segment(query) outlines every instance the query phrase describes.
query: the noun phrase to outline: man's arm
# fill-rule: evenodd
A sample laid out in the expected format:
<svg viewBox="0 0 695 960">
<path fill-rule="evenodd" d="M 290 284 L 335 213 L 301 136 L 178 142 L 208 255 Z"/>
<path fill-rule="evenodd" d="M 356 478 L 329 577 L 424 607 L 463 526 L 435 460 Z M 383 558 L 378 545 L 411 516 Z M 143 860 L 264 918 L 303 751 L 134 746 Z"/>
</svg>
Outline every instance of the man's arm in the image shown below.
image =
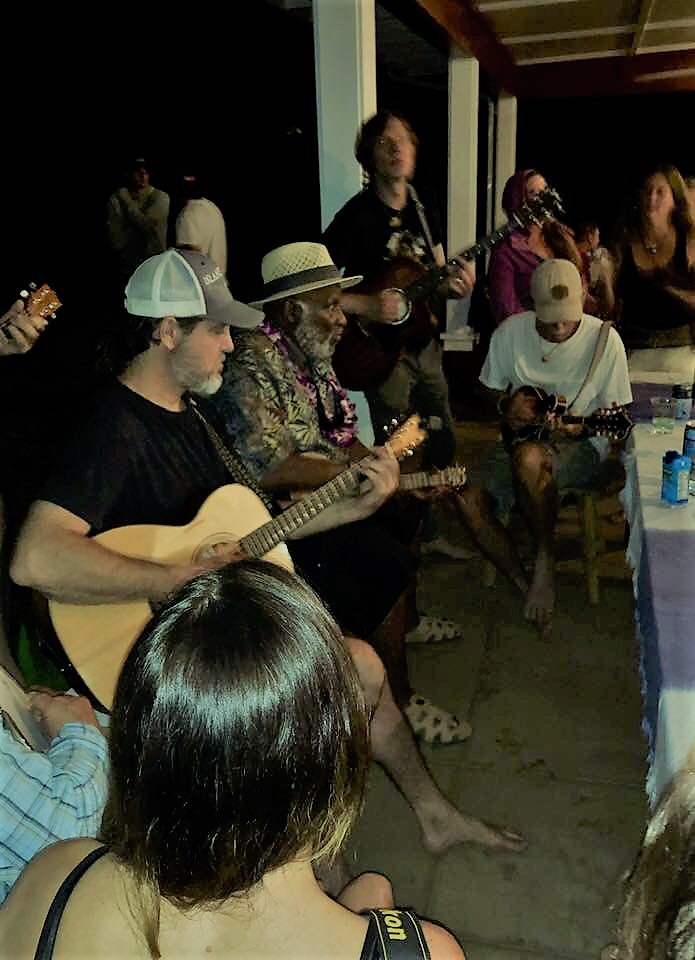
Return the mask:
<svg viewBox="0 0 695 960">
<path fill-rule="evenodd" d="M 129 558 L 115 552 L 88 537 L 89 523 L 59 506 L 45 501 L 37 501 L 32 506 L 20 533 L 11 564 L 10 575 L 17 584 L 34 588 L 49 598 L 68 603 L 102 603 L 141 600 L 161 601 L 172 591 L 204 570 L 223 563 L 223 557 L 196 565 L 167 565 L 149 561 Z"/>
<path fill-rule="evenodd" d="M 361 472 L 365 477 L 359 496 L 342 498 L 322 512 L 288 537 L 292 541 L 368 517 L 378 509 L 391 496 L 397 491 L 400 479 L 400 473 L 398 462 L 392 452 L 387 448 L 381 447 L 373 450 L 369 458 L 361 463 Z"/>
<path fill-rule="evenodd" d="M 298 453 L 289 455 L 286 459 L 269 469 L 261 480 L 261 486 L 268 492 L 302 490 L 313 490 L 332 480 L 347 469 L 348 464 L 335 462 L 322 455 Z M 354 463 L 370 455 L 371 451 L 357 440 L 349 448 L 351 462 Z"/>
<path fill-rule="evenodd" d="M 126 218 L 142 232 L 157 237 L 162 245 L 163 250 L 166 245 L 166 231 L 169 208 L 169 195 L 161 191 L 156 191 L 152 197 L 152 202 L 142 207 L 138 204 L 128 188 L 124 187 L 118 191 L 117 197 L 120 202 L 123 217 Z"/>
</svg>

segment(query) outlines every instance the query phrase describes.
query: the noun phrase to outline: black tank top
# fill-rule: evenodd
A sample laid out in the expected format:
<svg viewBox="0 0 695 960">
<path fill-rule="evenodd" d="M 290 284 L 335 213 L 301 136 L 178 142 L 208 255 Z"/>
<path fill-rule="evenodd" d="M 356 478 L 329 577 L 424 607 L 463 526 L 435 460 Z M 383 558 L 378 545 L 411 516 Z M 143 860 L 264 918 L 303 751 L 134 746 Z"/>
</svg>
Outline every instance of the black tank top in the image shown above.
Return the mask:
<svg viewBox="0 0 695 960">
<path fill-rule="evenodd" d="M 418 918 L 409 911 L 380 909 L 369 911 L 369 924 L 359 960 L 430 960 L 430 954 Z M 77 864 L 64 880 L 52 901 L 42 928 L 33 960 L 52 960 L 58 930 L 66 904 L 75 887 L 84 874 L 94 863 L 108 852 L 108 848 L 103 846 L 91 852 Z"/>
</svg>

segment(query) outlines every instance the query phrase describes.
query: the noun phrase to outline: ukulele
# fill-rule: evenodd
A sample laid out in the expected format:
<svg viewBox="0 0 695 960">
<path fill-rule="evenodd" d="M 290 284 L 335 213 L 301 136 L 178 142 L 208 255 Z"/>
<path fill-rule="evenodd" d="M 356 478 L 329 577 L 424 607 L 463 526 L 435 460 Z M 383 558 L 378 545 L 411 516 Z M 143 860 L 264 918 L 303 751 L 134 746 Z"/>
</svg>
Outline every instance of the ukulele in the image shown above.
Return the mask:
<svg viewBox="0 0 695 960">
<path fill-rule="evenodd" d="M 349 389 L 366 390 L 378 387 L 390 374 L 405 351 L 422 349 L 432 338 L 438 322 L 426 302 L 456 266 L 456 259 L 470 261 L 494 247 L 509 234 L 552 218 L 562 210 L 559 195 L 549 187 L 536 197 L 528 200 L 505 224 L 458 254 L 443 267 L 435 264 L 427 266 L 407 257 L 397 257 L 386 262 L 383 270 L 369 281 L 360 283 L 350 292 L 370 294 L 393 290 L 404 295 L 411 307 L 408 319 L 398 324 L 372 323 L 367 329 L 355 316 L 348 316 L 348 323 L 334 353 L 333 366 L 341 384 Z"/>
<path fill-rule="evenodd" d="M 514 425 L 505 418 L 501 427 L 503 441 L 508 448 L 528 441 L 547 442 L 562 424 L 579 424 L 585 428 L 577 435 L 575 439 L 583 439 L 587 436 L 604 436 L 613 441 L 623 441 L 631 434 L 634 424 L 624 407 L 600 408 L 588 415 L 582 416 L 567 414 L 567 399 L 561 395 L 550 394 L 541 388 L 528 385 L 523 385 L 514 394 L 500 398 L 499 408 L 502 415 L 507 415 L 515 397 L 522 396 L 530 398 L 535 420 L 521 424 Z M 561 432 L 563 440 L 573 440 L 573 434 Z"/>
<path fill-rule="evenodd" d="M 169 564 L 196 564 L 210 556 L 218 545 L 237 542 L 245 555 L 251 558 L 263 558 L 292 570 L 293 564 L 284 541 L 288 536 L 342 497 L 353 493 L 360 476 L 359 461 L 274 518 L 270 516 L 264 504 L 252 490 L 239 484 L 227 484 L 214 491 L 205 501 L 192 521 L 185 526 L 145 525 L 124 526 L 103 532 L 94 538 L 97 542 L 123 556 Z M 149 601 L 144 600 L 131 602 L 95 604 L 72 604 L 49 600 L 49 611 L 54 630 L 72 667 L 101 705 L 110 710 L 120 669 L 130 649 L 153 614 Z M 386 444 L 398 459 L 425 441 L 426 434 L 417 415 L 413 415 L 393 433 Z"/>
<path fill-rule="evenodd" d="M 33 282 L 28 289 L 20 291 L 20 298 L 24 301 L 26 312 L 32 316 L 55 318 L 55 312 L 62 304 L 54 290 L 45 283 L 38 287 Z M 7 336 L 5 332 L 14 322 L 18 316 L 11 308 L 6 315 L 0 321 L 0 332 Z"/>
</svg>

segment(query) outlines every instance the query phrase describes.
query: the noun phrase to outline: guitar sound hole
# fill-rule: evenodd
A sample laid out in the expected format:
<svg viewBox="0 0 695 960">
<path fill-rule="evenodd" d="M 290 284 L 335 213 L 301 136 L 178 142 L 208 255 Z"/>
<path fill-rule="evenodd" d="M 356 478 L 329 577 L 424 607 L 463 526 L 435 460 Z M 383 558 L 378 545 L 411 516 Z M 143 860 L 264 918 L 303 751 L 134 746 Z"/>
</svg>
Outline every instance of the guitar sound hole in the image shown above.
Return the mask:
<svg viewBox="0 0 695 960">
<path fill-rule="evenodd" d="M 193 554 L 191 562 L 195 564 L 203 562 L 212 558 L 219 552 L 219 548 L 223 548 L 226 544 L 232 544 L 237 542 L 234 537 L 228 534 L 220 533 L 207 538 L 198 546 Z"/>
</svg>

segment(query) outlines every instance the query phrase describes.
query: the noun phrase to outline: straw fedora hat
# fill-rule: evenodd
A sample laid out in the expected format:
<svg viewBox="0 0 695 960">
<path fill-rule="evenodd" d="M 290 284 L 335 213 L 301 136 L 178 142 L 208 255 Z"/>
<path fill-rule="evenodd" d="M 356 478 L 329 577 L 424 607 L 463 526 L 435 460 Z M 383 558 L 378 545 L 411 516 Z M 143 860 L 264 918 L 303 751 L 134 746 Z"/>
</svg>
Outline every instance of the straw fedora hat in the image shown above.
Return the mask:
<svg viewBox="0 0 695 960">
<path fill-rule="evenodd" d="M 266 303 L 312 291 L 328 286 L 339 284 L 344 289 L 353 286 L 363 280 L 362 276 L 343 277 L 341 272 L 333 262 L 327 249 L 323 244 L 311 242 L 296 242 L 281 246 L 269 252 L 262 260 L 262 273 L 264 285 L 262 297 L 250 305 L 254 307 L 261 307 Z"/>
</svg>

